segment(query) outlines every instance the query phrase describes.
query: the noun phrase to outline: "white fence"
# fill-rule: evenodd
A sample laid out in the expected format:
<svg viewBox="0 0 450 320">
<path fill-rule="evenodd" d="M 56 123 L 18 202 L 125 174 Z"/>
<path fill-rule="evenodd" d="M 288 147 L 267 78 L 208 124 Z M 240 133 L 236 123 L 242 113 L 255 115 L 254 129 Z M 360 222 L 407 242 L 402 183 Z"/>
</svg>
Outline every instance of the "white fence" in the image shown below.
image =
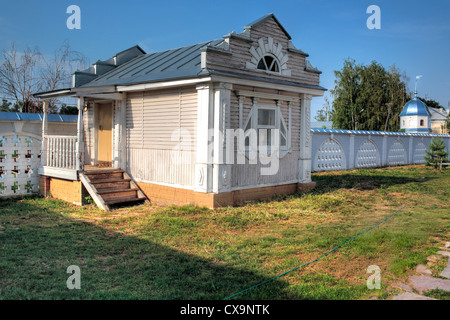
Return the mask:
<svg viewBox="0 0 450 320">
<path fill-rule="evenodd" d="M 425 163 L 424 158 L 430 142 L 434 137 L 439 136 L 446 144 L 446 149 L 450 154 L 450 135 L 404 133 L 392 132 L 368 131 L 340 130 L 330 129 L 311 129 L 312 143 L 312 171 L 321 171 L 344 170 L 358 168 L 367 168 Z"/>
<path fill-rule="evenodd" d="M 48 160 L 57 165 L 65 166 L 69 169 L 74 166 L 75 157 L 71 157 L 74 153 L 74 147 L 76 144 L 76 136 L 74 144 L 73 138 L 63 139 L 63 137 L 76 135 L 77 129 L 77 116 L 49 114 L 48 132 L 51 134 L 48 139 L 52 145 L 52 149 L 47 149 L 45 154 L 42 154 L 42 114 L 17 113 L 13 112 L 0 112 L 0 199 L 14 196 L 18 196 L 37 193 L 39 190 L 39 169 L 42 167 L 41 160 Z"/>
<path fill-rule="evenodd" d="M 38 169 L 40 162 L 41 141 L 38 136 L 26 134 L 5 133 L 7 134 L 0 134 L 0 197 L 6 197 L 18 195 L 37 193 L 39 181 Z"/>
</svg>

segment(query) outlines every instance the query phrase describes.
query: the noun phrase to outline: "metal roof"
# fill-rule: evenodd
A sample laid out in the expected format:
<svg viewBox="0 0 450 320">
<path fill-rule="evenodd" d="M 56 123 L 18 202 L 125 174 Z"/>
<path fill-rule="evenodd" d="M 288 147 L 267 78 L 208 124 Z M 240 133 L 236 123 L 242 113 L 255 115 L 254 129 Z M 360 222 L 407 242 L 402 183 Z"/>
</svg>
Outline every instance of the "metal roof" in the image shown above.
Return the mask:
<svg viewBox="0 0 450 320">
<path fill-rule="evenodd" d="M 250 30 L 270 18 L 273 18 L 276 23 L 277 23 L 281 30 L 285 33 L 289 40 L 291 40 L 292 39 L 288 32 L 285 29 L 278 20 L 273 13 L 270 13 L 256 20 L 244 27 L 244 29 L 250 29 Z"/>
<path fill-rule="evenodd" d="M 416 97 L 407 103 L 406 103 L 400 115 L 401 116 L 430 116 L 431 118 L 431 114 L 428 109 L 427 105 L 420 100 Z"/>
<path fill-rule="evenodd" d="M 42 121 L 43 113 L 29 113 L 7 112 L 0 112 L 0 120 L 13 121 Z M 49 122 L 71 122 L 69 123 L 77 122 L 78 116 L 76 115 L 66 115 L 52 114 L 48 114 L 47 118 Z"/>
<path fill-rule="evenodd" d="M 444 120 L 444 122 L 447 118 L 447 114 L 444 113 L 446 112 L 445 109 L 442 113 L 440 109 L 429 107 L 428 110 L 430 111 L 432 119 L 431 117 L 432 122 L 433 121 L 440 121 Z"/>
<path fill-rule="evenodd" d="M 178 78 L 198 75 L 202 71 L 201 66 L 201 49 L 207 46 L 215 46 L 225 40 L 219 39 L 193 45 L 157 52 L 145 54 L 137 57 L 100 76 L 81 87 L 92 87 L 114 85 L 124 85 L 142 83 L 159 80 Z"/>
</svg>

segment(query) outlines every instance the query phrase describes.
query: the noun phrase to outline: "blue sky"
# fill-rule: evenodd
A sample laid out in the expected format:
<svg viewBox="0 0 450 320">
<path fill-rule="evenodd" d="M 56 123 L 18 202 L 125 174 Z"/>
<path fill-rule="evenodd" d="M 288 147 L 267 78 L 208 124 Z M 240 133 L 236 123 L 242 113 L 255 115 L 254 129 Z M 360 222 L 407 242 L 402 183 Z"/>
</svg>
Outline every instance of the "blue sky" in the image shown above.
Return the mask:
<svg viewBox="0 0 450 320">
<path fill-rule="evenodd" d="M 182 1 L 139 1 L 135 0 L 121 1 L 86 1 L 82 0 L 36 1 L 15 0 L 2 3 L 0 14 L 0 50 L 8 49 L 11 41 L 15 42 L 17 49 L 24 50 L 26 46 L 38 46 L 42 54 L 51 54 L 67 38 L 73 49 L 82 52 L 93 62 L 99 59 L 107 59 L 115 53 L 137 44 L 148 52 L 163 50 L 218 38 L 232 31 L 241 32 L 243 26 L 268 13 L 273 13 L 289 33 L 295 46 L 310 54 L 309 61 L 322 71 L 321 85 L 329 89 L 334 87 L 334 70 L 340 69 L 344 60 L 349 57 L 360 63 L 368 64 L 374 60 L 387 67 L 394 65 L 410 77 L 409 88 L 413 91 L 415 75 L 424 75 L 419 84 L 419 95 L 434 99 L 446 108 L 450 99 L 450 0 L 415 1 L 339 0 L 274 0 Z M 69 16 L 66 12 L 67 7 L 73 4 L 81 8 L 81 30 L 69 30 L 66 26 L 66 21 Z M 366 13 L 367 6 L 374 4 L 381 8 L 381 30 L 369 30 L 365 24 L 370 15 Z M 312 116 L 323 105 L 323 98 L 314 98 L 312 104 Z"/>
</svg>

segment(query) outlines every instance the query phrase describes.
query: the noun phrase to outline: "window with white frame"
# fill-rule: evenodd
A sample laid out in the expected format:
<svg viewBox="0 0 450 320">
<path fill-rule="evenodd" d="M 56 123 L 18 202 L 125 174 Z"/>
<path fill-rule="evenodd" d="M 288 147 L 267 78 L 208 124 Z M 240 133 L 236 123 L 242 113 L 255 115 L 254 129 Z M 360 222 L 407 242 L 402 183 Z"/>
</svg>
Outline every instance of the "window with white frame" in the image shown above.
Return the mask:
<svg viewBox="0 0 450 320">
<path fill-rule="evenodd" d="M 266 105 L 254 105 L 247 118 L 244 126 L 244 130 L 246 133 L 245 146 L 249 147 L 251 143 L 249 142 L 253 135 L 247 134 L 250 129 L 254 129 L 256 134 L 255 135 L 257 141 L 256 145 L 267 147 L 270 152 L 272 146 L 276 146 L 278 143 L 278 149 L 281 151 L 287 151 L 289 148 L 289 139 L 290 135 L 289 128 L 287 127 L 282 114 L 280 108 L 276 106 Z M 278 137 L 274 136 L 278 133 Z"/>
</svg>

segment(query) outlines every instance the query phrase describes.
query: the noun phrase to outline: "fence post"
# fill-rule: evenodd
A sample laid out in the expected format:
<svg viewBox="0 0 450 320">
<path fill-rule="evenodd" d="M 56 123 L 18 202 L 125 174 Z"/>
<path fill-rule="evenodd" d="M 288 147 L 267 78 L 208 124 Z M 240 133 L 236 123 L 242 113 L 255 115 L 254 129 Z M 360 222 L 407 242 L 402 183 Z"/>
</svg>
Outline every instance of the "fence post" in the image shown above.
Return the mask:
<svg viewBox="0 0 450 320">
<path fill-rule="evenodd" d="M 414 141 L 414 137 L 415 136 L 411 135 L 409 141 L 409 146 L 408 159 L 407 164 L 413 164 L 413 157 L 414 149 L 413 151 Z"/>
<path fill-rule="evenodd" d="M 48 100 L 44 100 L 43 103 L 43 113 L 42 126 L 41 147 L 41 166 L 46 166 L 47 164 L 47 143 L 46 138 L 48 130 L 48 121 L 47 117 L 48 109 Z"/>
<path fill-rule="evenodd" d="M 349 148 L 348 165 L 348 169 L 354 169 L 355 167 L 355 136 L 352 132 L 352 134 L 350 134 L 349 142 L 350 144 Z"/>
<path fill-rule="evenodd" d="M 382 142 L 382 147 L 380 152 L 381 162 L 381 166 L 384 167 L 387 165 L 387 143 L 388 137 L 386 133 L 383 133 Z"/>
<path fill-rule="evenodd" d="M 83 140 L 84 142 L 83 133 L 83 118 L 84 98 L 79 96 L 77 105 L 78 109 L 77 133 L 76 154 L 76 170 L 80 171 L 81 170 L 83 165 L 82 156 L 84 148 L 84 145 Z"/>
</svg>

